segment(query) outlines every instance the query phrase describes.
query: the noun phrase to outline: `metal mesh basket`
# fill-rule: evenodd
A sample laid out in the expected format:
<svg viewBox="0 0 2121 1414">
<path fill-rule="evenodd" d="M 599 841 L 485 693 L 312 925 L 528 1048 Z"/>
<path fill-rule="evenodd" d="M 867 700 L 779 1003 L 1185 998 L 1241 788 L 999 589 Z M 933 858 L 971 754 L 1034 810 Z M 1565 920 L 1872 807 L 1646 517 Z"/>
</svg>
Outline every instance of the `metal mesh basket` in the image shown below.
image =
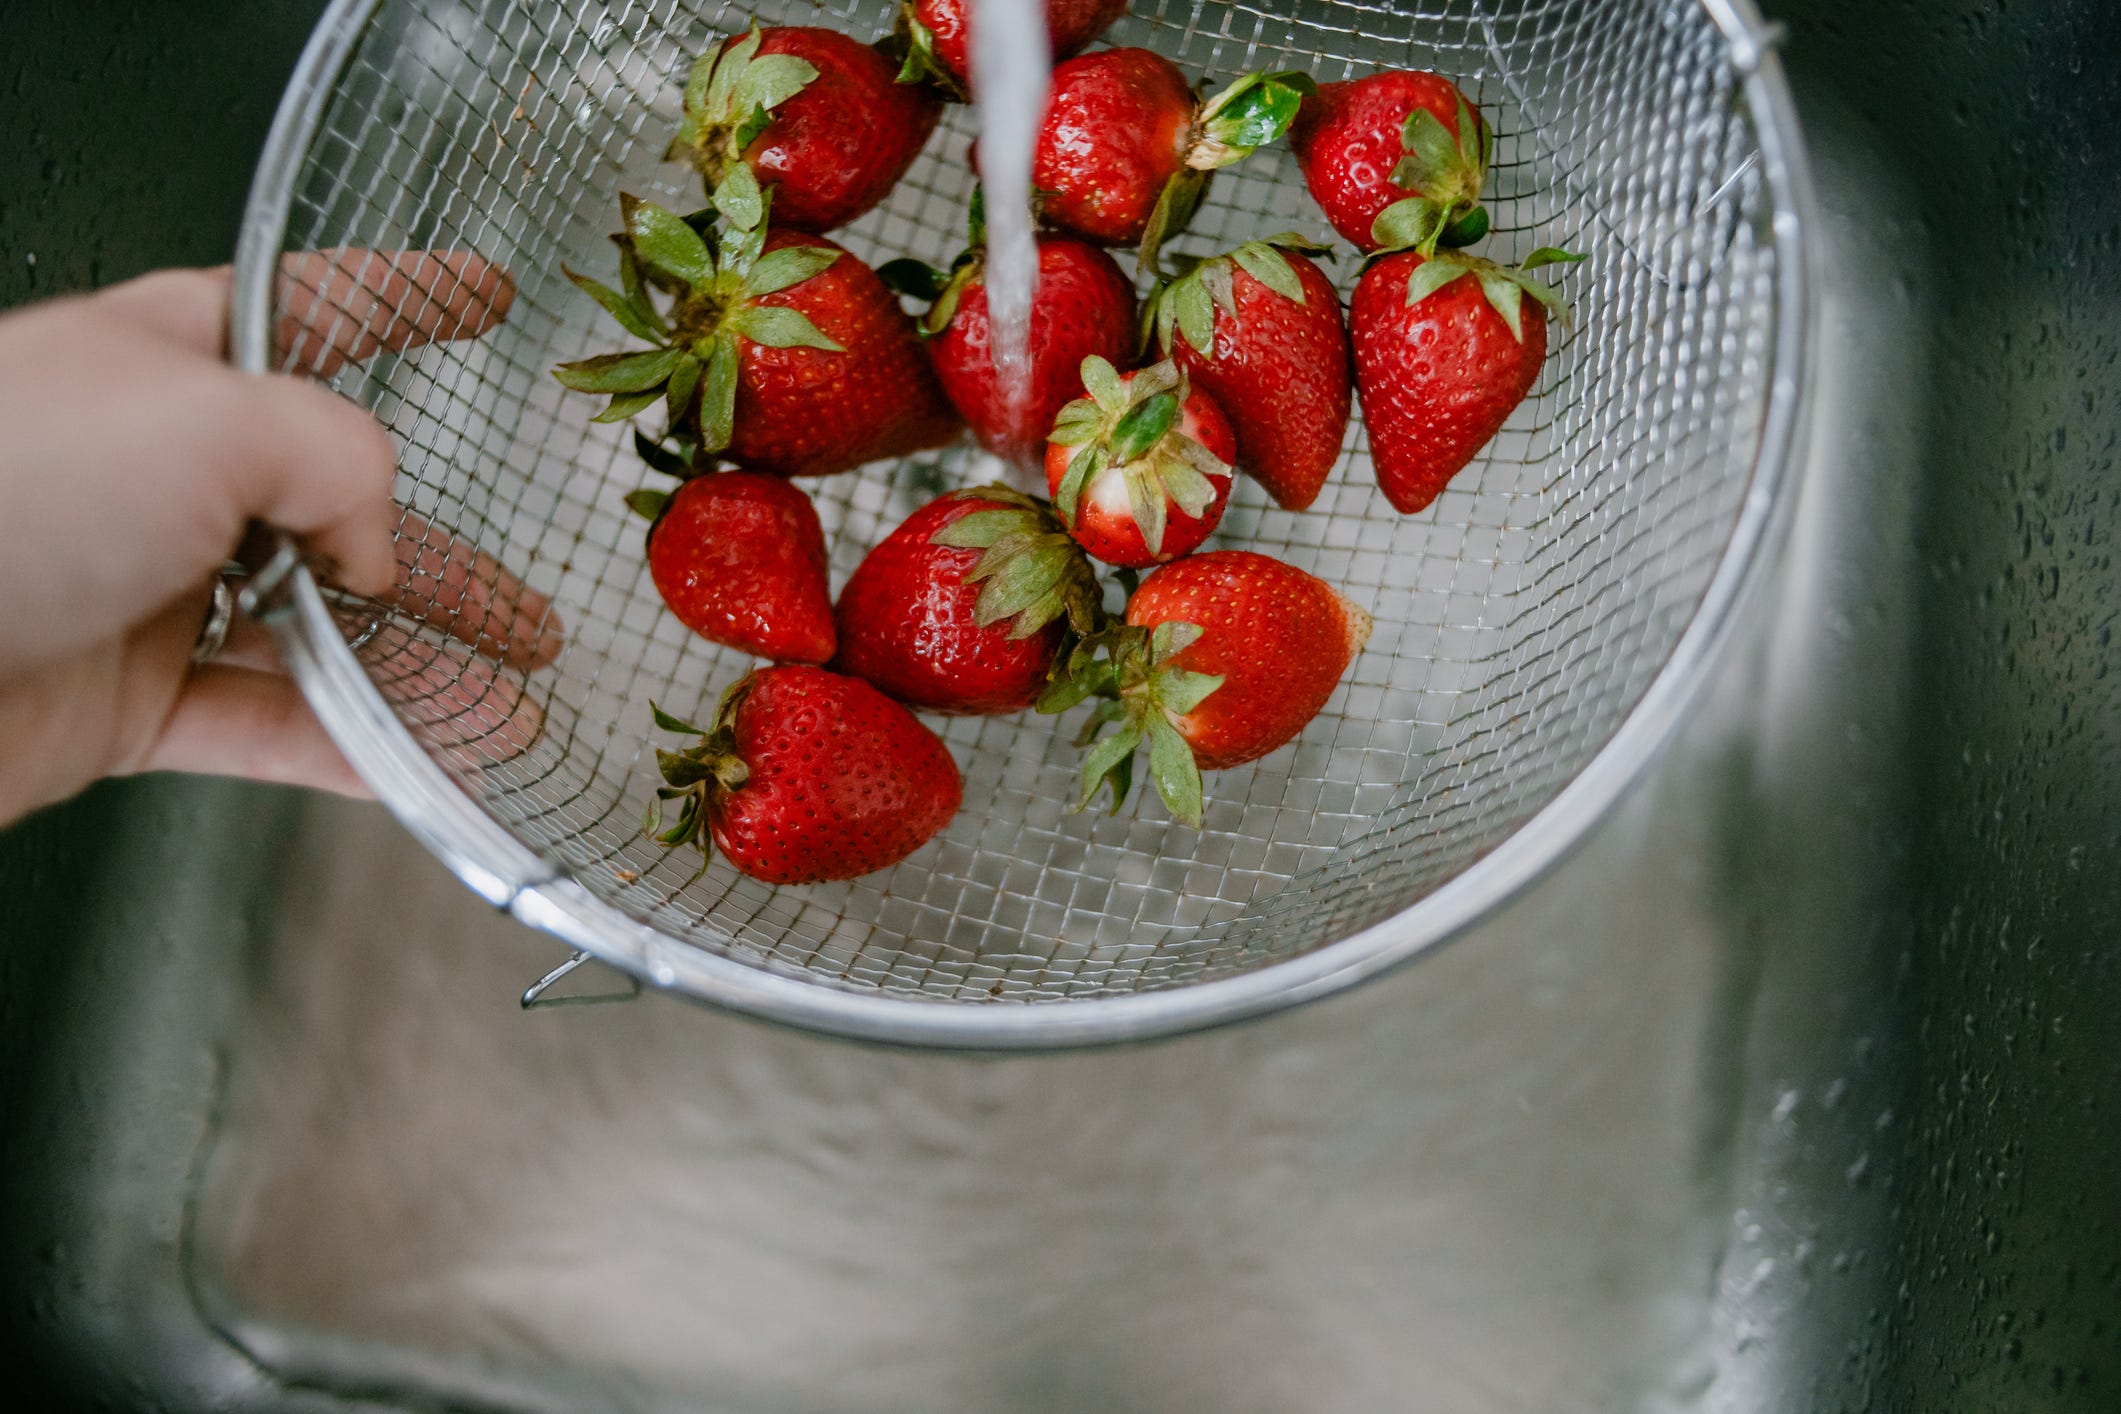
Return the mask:
<svg viewBox="0 0 2121 1414">
<path fill-rule="evenodd" d="M 937 724 L 965 773 L 965 807 L 946 833 L 896 868 L 844 884 L 776 889 L 648 843 L 637 826 L 655 782 L 647 699 L 685 710 L 711 701 L 750 661 L 689 634 L 659 603 L 622 496 L 649 479 L 620 428 L 591 424 L 594 402 L 562 391 L 547 370 L 610 342 L 559 266 L 603 270 L 621 188 L 684 209 L 698 201 L 693 177 L 661 160 L 690 58 L 750 13 L 708 0 L 339 0 L 311 42 L 261 166 L 239 257 L 235 352 L 252 369 L 292 367 L 299 345 L 372 317 L 318 269 L 343 271 L 350 251 L 471 250 L 514 273 L 514 309 L 489 335 L 343 366 L 332 382 L 382 417 L 403 448 L 398 493 L 427 557 L 452 557 L 492 580 L 491 555 L 557 604 L 567 645 L 554 665 L 518 672 L 460 646 L 436 612 L 389 611 L 332 595 L 298 567 L 254 591 L 326 725 L 400 818 L 494 904 L 660 986 L 803 1025 L 899 1042 L 1020 1047 L 1144 1036 L 1254 1013 L 1333 990 L 1449 936 L 1524 885 L 1579 837 L 1655 750 L 1701 675 L 1784 495 L 1805 349 L 1800 155 L 1780 74 L 1746 0 L 1137 1 L 1106 42 L 1151 47 L 1217 84 L 1252 68 L 1302 68 L 1327 81 L 1393 65 L 1457 78 L 1496 128 L 1488 255 L 1511 259 L 1550 243 L 1591 253 L 1564 281 L 1573 311 L 1533 392 L 1485 454 L 1423 515 L 1397 516 L 1374 486 L 1360 422 L 1317 505 L 1291 514 L 1241 480 L 1216 543 L 1262 549 L 1324 577 L 1375 614 L 1376 632 L 1326 709 L 1293 744 L 1252 765 L 1210 776 L 1204 830 L 1172 824 L 1150 793 L 1117 815 L 1073 814 L 1072 732 L 1036 715 Z M 836 237 L 872 264 L 899 253 L 944 261 L 959 245 L 973 113 L 957 107 L 889 202 Z M 992 477 L 961 447 L 812 482 L 839 582 L 882 535 L 939 489 Z M 1183 248 L 1208 252 L 1274 229 L 1326 230 L 1286 152 L 1273 148 L 1220 177 Z M 866 40 L 890 27 L 885 0 L 769 0 L 763 21 L 831 24 Z M 401 303 L 452 298 L 440 265 L 393 294 Z"/>
</svg>

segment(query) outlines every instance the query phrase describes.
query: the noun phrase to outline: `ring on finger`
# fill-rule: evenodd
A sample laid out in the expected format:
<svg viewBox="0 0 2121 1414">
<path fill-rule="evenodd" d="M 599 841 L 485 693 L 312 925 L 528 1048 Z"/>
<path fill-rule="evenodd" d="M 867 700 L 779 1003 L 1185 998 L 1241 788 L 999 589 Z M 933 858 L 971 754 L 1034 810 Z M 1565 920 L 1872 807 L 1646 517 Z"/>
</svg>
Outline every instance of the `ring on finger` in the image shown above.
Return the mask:
<svg viewBox="0 0 2121 1414">
<path fill-rule="evenodd" d="M 192 650 L 191 661 L 194 666 L 206 664 L 218 656 L 227 643 L 238 610 L 238 586 L 245 574 L 243 567 L 235 562 L 227 562 L 217 576 L 212 586 L 207 614 Z"/>
</svg>

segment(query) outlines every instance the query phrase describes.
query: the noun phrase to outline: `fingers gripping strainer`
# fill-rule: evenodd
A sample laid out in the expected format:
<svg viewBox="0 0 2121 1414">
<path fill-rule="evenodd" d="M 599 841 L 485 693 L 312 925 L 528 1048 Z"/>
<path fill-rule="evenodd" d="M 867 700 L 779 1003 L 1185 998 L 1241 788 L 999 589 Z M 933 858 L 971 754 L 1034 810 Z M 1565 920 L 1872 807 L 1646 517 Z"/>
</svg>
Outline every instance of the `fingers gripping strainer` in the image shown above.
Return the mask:
<svg viewBox="0 0 2121 1414">
<path fill-rule="evenodd" d="M 662 160 L 689 60 L 751 12 L 703 0 L 338 0 L 304 56 L 259 171 L 240 251 L 234 349 L 251 369 L 293 368 L 299 349 L 376 313 L 304 279 L 322 251 L 470 251 L 514 275 L 514 307 L 491 332 L 339 367 L 332 383 L 381 417 L 400 442 L 408 581 L 447 561 L 472 577 L 463 605 L 504 600 L 515 576 L 556 605 L 567 646 L 546 666 L 520 644 L 462 643 L 552 627 L 488 611 L 481 633 L 456 633 L 432 593 L 423 613 L 351 602 L 296 569 L 253 590 L 325 724 L 386 803 L 482 896 L 597 958 L 679 993 L 822 1030 L 913 1044 L 1026 1047 L 1136 1038 L 1247 1016 L 1334 991 L 1445 940 L 1526 885 L 1585 832 L 1655 752 L 1703 675 L 1784 499 L 1807 348 L 1801 154 L 1780 70 L 1748 0 L 1451 0 L 1137 0 L 1106 42 L 1154 48 L 1216 86 L 1250 69 L 1305 69 L 1324 82 L 1399 65 L 1457 78 L 1497 131 L 1486 255 L 1514 260 L 1545 244 L 1589 253 L 1562 281 L 1572 309 L 1534 391 L 1486 453 L 1423 515 L 1396 515 L 1373 484 L 1361 423 L 1316 506 L 1290 514 L 1241 480 L 1216 543 L 1263 550 L 1322 576 L 1374 614 L 1377 630 L 1327 708 L 1290 747 L 1209 780 L 1205 829 L 1183 827 L 1142 791 L 1118 814 L 1073 814 L 1076 718 L 1011 717 L 936 723 L 965 773 L 965 807 L 947 832 L 894 869 L 842 884 L 776 889 L 643 840 L 638 823 L 656 782 L 647 702 L 700 711 L 752 664 L 690 634 L 659 604 L 623 494 L 654 479 L 593 400 L 562 391 L 547 370 L 611 345 L 600 312 L 559 270 L 608 271 L 620 189 L 684 210 L 701 203 L 690 172 Z M 957 107 L 888 203 L 835 237 L 872 264 L 901 253 L 944 262 L 960 247 L 973 113 Z M 994 475 L 965 446 L 806 483 L 823 515 L 837 585 L 876 541 L 938 490 Z M 1276 147 L 1221 175 L 1182 249 L 1209 252 L 1284 228 L 1326 234 L 1290 156 Z M 768 0 L 763 22 L 829 24 L 866 40 L 890 29 L 885 0 Z M 400 283 L 393 299 L 446 304 L 455 292 Z M 1329 266 L 1345 299 L 1355 261 Z M 446 282 L 464 261 L 419 264 Z"/>
</svg>

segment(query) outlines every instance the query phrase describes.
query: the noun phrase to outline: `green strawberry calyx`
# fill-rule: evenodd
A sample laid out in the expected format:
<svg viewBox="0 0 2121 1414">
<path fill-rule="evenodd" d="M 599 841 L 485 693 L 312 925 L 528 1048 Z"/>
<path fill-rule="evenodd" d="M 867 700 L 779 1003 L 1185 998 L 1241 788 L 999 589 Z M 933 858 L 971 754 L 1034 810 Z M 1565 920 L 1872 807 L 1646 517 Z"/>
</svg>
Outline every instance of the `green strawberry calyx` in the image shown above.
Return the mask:
<svg viewBox="0 0 2121 1414">
<path fill-rule="evenodd" d="M 742 340 L 775 348 L 805 347 L 833 353 L 846 352 L 799 310 L 762 303 L 763 297 L 793 288 L 823 272 L 843 253 L 835 248 L 799 244 L 764 253 L 769 200 L 747 167 L 733 167 L 715 192 L 714 210 L 686 218 L 627 194 L 620 197 L 625 231 L 614 238 L 620 253 L 620 288 L 614 289 L 564 266 L 566 276 L 596 300 L 628 332 L 654 346 L 557 365 L 554 378 L 572 390 L 609 395 L 610 403 L 593 421 L 618 423 L 660 402 L 666 404 L 671 430 L 691 441 L 696 458 L 723 451 L 732 439 Z M 712 251 L 703 232 L 718 213 L 724 227 Z M 669 302 L 660 308 L 651 290 L 667 293 Z"/>
<path fill-rule="evenodd" d="M 1457 251 L 1443 251 L 1428 257 L 1409 274 L 1405 304 L 1411 307 L 1458 280 L 1469 276 L 1477 279 L 1490 306 L 1501 316 L 1519 343 L 1523 340 L 1522 299 L 1529 294 L 1559 321 L 1568 315 L 1561 297 L 1551 286 L 1533 277 L 1529 272 L 1554 264 L 1582 262 L 1586 256 L 1544 246 L 1531 254 L 1515 269 Z"/>
<path fill-rule="evenodd" d="M 819 72 L 812 63 L 792 54 L 758 54 L 763 35 L 756 18 L 747 32 L 736 40 L 715 45 L 694 62 L 683 92 L 683 122 L 666 155 L 668 159 L 687 161 L 698 170 L 710 192 L 720 187 L 732 167 L 743 165 L 743 153 L 771 122 L 771 111 L 818 78 Z"/>
<path fill-rule="evenodd" d="M 945 101 L 962 103 L 971 101 L 965 86 L 935 55 L 933 33 L 916 16 L 912 0 L 900 6 L 892 35 L 878 42 L 878 50 L 901 62 L 896 82 L 907 84 L 927 84 Z"/>
<path fill-rule="evenodd" d="M 1211 509 L 1218 493 L 1211 477 L 1231 478 L 1234 469 L 1182 430 L 1182 411 L 1191 391 L 1185 373 L 1169 358 L 1140 371 L 1124 382 L 1109 361 L 1093 354 L 1082 362 L 1081 374 L 1087 396 L 1068 403 L 1058 413 L 1048 442 L 1071 449 L 1071 457 L 1055 496 L 1055 512 L 1071 532 L 1078 526 L 1084 496 L 1107 473 L 1123 476 L 1129 511 L 1151 555 L 1161 555 L 1167 521 L 1167 506 L 1174 505 L 1196 519 Z"/>
<path fill-rule="evenodd" d="M 1094 636 L 1104 627 L 1102 593 L 1086 552 L 1072 539 L 1046 502 L 1003 485 L 993 484 L 952 493 L 954 499 L 987 503 L 938 529 L 930 539 L 935 545 L 983 552 L 963 574 L 963 583 L 981 586 L 974 608 L 974 621 L 983 628 L 1006 624 L 1010 641 L 1032 637 L 1054 622 L 1064 618 L 1070 643 Z"/>
<path fill-rule="evenodd" d="M 1402 131 L 1403 156 L 1390 173 L 1391 183 L 1414 194 L 1385 208 L 1373 221 L 1371 237 L 1382 249 L 1416 249 L 1427 255 L 1441 246 L 1454 247 L 1469 245 L 1486 235 L 1490 222 L 1480 200 L 1492 154 L 1492 131 L 1459 94 L 1456 103 L 1456 134 L 1426 108 L 1417 107 L 1409 114 Z"/>
<path fill-rule="evenodd" d="M 1233 164 L 1286 134 L 1304 98 L 1317 92 L 1316 82 L 1308 75 L 1297 71 L 1247 73 L 1200 106 L 1194 120 L 1194 136 L 1185 158 L 1188 169 L 1208 171 Z"/>
<path fill-rule="evenodd" d="M 975 184 L 969 207 L 967 247 L 956 257 L 948 271 L 940 270 L 912 257 L 896 258 L 877 267 L 876 274 L 895 293 L 929 302 L 929 308 L 916 324 L 922 338 L 932 338 L 941 334 L 952 322 L 967 288 L 983 280 L 986 237 L 983 189 Z"/>
<path fill-rule="evenodd" d="M 641 833 L 656 842 L 673 847 L 689 844 L 701 852 L 703 873 L 712 854 L 710 806 L 722 796 L 745 785 L 751 771 L 735 749 L 735 719 L 753 684 L 749 674 L 724 692 L 711 727 L 693 725 L 650 703 L 652 718 L 660 729 L 697 738 L 693 745 L 678 751 L 655 750 L 662 781 L 644 815 Z M 676 820 L 665 824 L 666 809 L 676 803 Z"/>
<path fill-rule="evenodd" d="M 1148 627 L 1118 623 L 1101 636 L 1077 644 L 1036 706 L 1039 712 L 1055 716 L 1095 697 L 1098 706 L 1076 745 L 1090 747 L 1081 767 L 1079 797 L 1073 809 L 1081 812 L 1108 786 L 1115 814 L 1131 792 L 1135 753 L 1145 738 L 1150 746 L 1150 771 L 1159 793 L 1173 817 L 1199 829 L 1203 818 L 1203 785 L 1198 763 L 1177 724 L 1222 686 L 1225 678 L 1180 667 L 1177 657 L 1203 637 L 1204 631 L 1195 624 L 1172 621 Z"/>
<path fill-rule="evenodd" d="M 1188 264 L 1177 276 L 1161 284 L 1144 304 L 1142 319 L 1142 346 L 1153 338 L 1167 357 L 1175 353 L 1175 339 L 1181 335 L 1203 358 L 1214 359 L 1215 312 L 1219 309 L 1234 321 L 1238 314 L 1233 273 L 1240 269 L 1278 295 L 1301 307 L 1308 304 L 1303 282 L 1284 252 L 1316 256 L 1331 255 L 1331 247 L 1294 232 L 1285 232 L 1241 244 L 1230 252 Z"/>
<path fill-rule="evenodd" d="M 1196 108 L 1183 167 L 1168 179 L 1157 198 L 1137 251 L 1143 268 L 1156 273 L 1162 247 L 1186 229 L 1203 201 L 1211 172 L 1239 161 L 1286 135 L 1304 98 L 1316 92 L 1315 80 L 1298 71 L 1259 72 L 1244 75 Z"/>
</svg>

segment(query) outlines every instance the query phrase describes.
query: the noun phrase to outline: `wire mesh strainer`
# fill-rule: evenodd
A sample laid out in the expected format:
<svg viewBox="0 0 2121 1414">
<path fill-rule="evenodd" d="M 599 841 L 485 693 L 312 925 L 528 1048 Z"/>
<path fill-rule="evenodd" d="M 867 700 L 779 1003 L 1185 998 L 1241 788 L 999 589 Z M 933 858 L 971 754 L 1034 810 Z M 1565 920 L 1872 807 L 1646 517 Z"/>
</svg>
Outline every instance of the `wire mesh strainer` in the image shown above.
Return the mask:
<svg viewBox="0 0 2121 1414">
<path fill-rule="evenodd" d="M 1552 244 L 1591 254 L 1565 284 L 1574 312 L 1534 390 L 1495 444 L 1422 516 L 1397 516 L 1374 487 L 1361 424 L 1316 506 L 1290 514 L 1241 481 L 1217 543 L 1255 547 L 1323 576 L 1374 614 L 1378 628 L 1332 702 L 1291 747 L 1210 780 L 1204 830 L 1172 824 L 1150 796 L 1115 816 L 1065 813 L 1076 783 L 1068 730 L 1036 716 L 939 723 L 965 774 L 965 808 L 946 834 L 894 869 L 843 884 L 777 890 L 648 844 L 637 825 L 655 781 L 646 703 L 707 704 L 750 663 L 689 634 L 659 603 L 621 496 L 649 479 L 619 428 L 591 424 L 595 402 L 562 392 L 547 370 L 610 342 L 559 266 L 604 269 L 620 189 L 685 210 L 699 201 L 689 172 L 661 160 L 690 58 L 752 11 L 700 0 L 338 0 L 305 54 L 259 170 L 239 254 L 234 352 L 252 370 L 294 367 L 303 345 L 375 325 L 353 278 L 368 251 L 469 250 L 514 274 L 513 310 L 487 335 L 351 364 L 332 377 L 397 435 L 409 582 L 452 562 L 491 597 L 503 563 L 558 606 L 567 645 L 555 663 L 526 669 L 540 624 L 490 615 L 481 657 L 438 595 L 388 611 L 322 590 L 285 545 L 249 591 L 334 737 L 399 817 L 490 902 L 606 961 L 679 992 L 820 1029 L 910 1043 L 1027 1047 L 1146 1036 L 1256 1013 L 1335 990 L 1450 936 L 1535 877 L 1585 831 L 1656 749 L 1701 677 L 1785 492 L 1805 355 L 1801 158 L 1787 97 L 1758 19 L 1744 0 L 1137 1 L 1106 41 L 1154 48 L 1218 86 L 1244 70 L 1302 68 L 1327 81 L 1396 65 L 1458 79 L 1496 129 L 1488 255 L 1509 259 Z M 942 261 L 960 245 L 972 113 L 957 108 L 888 203 L 835 237 L 872 264 L 899 253 Z M 960 448 L 812 482 L 839 582 L 882 535 L 939 489 L 992 478 Z M 1221 176 L 1183 248 L 1207 252 L 1277 229 L 1325 230 L 1286 151 L 1271 149 Z M 764 22 L 831 24 L 866 40 L 890 27 L 884 0 L 770 0 Z M 431 262 L 389 291 L 387 316 L 410 320 L 455 298 L 461 263 Z"/>
</svg>

